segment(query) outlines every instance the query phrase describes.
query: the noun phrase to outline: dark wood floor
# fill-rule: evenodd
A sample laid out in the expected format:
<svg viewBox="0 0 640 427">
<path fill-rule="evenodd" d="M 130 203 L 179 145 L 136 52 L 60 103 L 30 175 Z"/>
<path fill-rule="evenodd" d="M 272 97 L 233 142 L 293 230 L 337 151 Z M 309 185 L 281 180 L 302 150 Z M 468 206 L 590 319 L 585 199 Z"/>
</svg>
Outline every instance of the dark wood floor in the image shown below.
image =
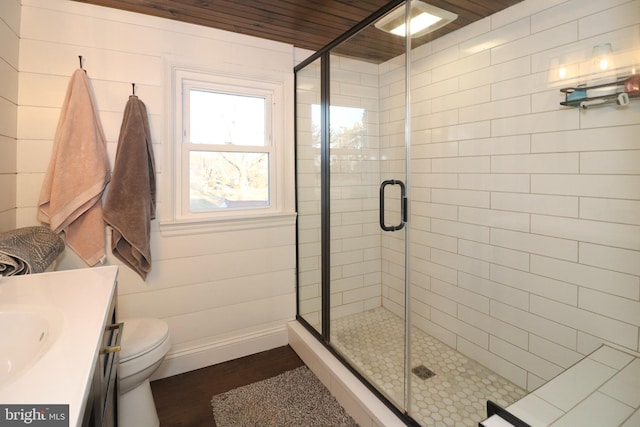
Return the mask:
<svg viewBox="0 0 640 427">
<path fill-rule="evenodd" d="M 275 376 L 286 371 L 303 365 L 302 361 L 288 345 L 238 359 L 185 373 L 151 382 L 151 386 L 160 421 L 160 427 L 216 427 L 210 401 L 214 395 L 239 387 Z"/>
</svg>

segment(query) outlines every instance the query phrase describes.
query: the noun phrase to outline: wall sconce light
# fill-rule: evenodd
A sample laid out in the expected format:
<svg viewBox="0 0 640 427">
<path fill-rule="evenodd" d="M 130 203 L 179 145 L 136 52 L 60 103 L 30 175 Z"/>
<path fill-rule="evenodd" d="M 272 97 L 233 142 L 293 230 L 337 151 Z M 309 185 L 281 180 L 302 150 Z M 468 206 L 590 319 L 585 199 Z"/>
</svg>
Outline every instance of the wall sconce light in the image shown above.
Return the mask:
<svg viewBox="0 0 640 427">
<path fill-rule="evenodd" d="M 615 67 L 613 59 L 612 48 L 611 43 L 604 43 L 593 47 L 592 56 L 592 72 L 599 73 L 614 69 Z"/>
<path fill-rule="evenodd" d="M 611 43 L 606 43 L 593 46 L 590 75 L 586 86 L 611 85 L 588 90 L 587 95 L 591 97 L 607 95 L 616 93 L 617 89 L 615 83 L 617 80 L 616 68 L 614 62 Z"/>
<path fill-rule="evenodd" d="M 458 15 L 440 8 L 415 0 L 410 2 L 411 6 L 410 15 L 410 29 L 412 38 L 422 36 L 438 29 L 457 19 Z M 380 19 L 373 25 L 380 30 L 404 37 L 406 35 L 405 20 L 405 5 L 402 5 Z"/>
</svg>

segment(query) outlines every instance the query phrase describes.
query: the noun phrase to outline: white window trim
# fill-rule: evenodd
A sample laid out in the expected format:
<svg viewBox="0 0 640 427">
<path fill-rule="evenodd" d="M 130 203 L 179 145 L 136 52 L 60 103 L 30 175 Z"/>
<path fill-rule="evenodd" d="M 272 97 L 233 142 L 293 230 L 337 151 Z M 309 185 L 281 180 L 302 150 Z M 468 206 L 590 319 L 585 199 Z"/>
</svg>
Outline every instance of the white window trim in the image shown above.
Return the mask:
<svg viewBox="0 0 640 427">
<path fill-rule="evenodd" d="M 293 98 L 293 71 L 290 76 L 283 73 L 265 72 L 258 76 L 246 72 L 244 67 L 226 66 L 212 70 L 201 67 L 187 66 L 175 63 L 167 63 L 166 115 L 167 119 L 166 169 L 163 174 L 164 199 L 167 203 L 159 203 L 159 226 L 163 235 L 179 235 L 291 225 L 295 225 L 294 197 Z M 180 208 L 181 198 L 181 173 L 183 169 L 179 163 L 182 158 L 182 83 L 184 79 L 192 81 L 213 81 L 231 87 L 245 88 L 250 87 L 269 92 L 273 103 L 271 121 L 273 144 L 273 165 L 270 178 L 271 196 L 269 208 L 230 210 L 206 214 L 183 215 Z M 239 81 L 247 83 L 238 87 Z"/>
</svg>

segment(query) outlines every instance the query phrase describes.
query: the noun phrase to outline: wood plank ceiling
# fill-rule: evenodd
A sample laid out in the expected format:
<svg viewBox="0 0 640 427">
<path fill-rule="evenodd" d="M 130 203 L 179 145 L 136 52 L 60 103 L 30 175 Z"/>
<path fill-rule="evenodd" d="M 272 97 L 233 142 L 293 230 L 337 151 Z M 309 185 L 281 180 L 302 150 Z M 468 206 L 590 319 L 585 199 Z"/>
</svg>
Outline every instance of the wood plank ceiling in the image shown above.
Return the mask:
<svg viewBox="0 0 640 427">
<path fill-rule="evenodd" d="M 390 0 L 74 0 L 81 2 L 166 18 L 286 43 L 302 48 L 317 51 L 387 4 Z M 458 19 L 441 29 L 413 41 L 413 46 L 427 42 L 518 3 L 523 0 L 428 0 L 430 4 L 458 14 Z M 370 26 L 347 42 L 338 53 L 378 63 L 396 56 L 405 50 L 402 38 L 385 33 Z"/>
</svg>

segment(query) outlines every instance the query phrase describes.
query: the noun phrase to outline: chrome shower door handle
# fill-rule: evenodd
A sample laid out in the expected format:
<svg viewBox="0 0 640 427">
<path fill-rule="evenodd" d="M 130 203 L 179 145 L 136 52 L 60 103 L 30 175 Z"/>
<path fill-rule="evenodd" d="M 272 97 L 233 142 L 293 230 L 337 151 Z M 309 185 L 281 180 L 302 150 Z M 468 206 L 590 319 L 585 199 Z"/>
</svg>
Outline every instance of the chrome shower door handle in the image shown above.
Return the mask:
<svg viewBox="0 0 640 427">
<path fill-rule="evenodd" d="M 396 231 L 403 228 L 407 219 L 407 201 L 405 184 L 399 180 L 384 180 L 380 186 L 379 206 L 380 224 L 383 231 Z M 401 219 L 400 223 L 396 225 L 387 226 L 385 222 L 385 187 L 389 185 L 399 185 L 401 192 L 400 204 Z"/>
</svg>

